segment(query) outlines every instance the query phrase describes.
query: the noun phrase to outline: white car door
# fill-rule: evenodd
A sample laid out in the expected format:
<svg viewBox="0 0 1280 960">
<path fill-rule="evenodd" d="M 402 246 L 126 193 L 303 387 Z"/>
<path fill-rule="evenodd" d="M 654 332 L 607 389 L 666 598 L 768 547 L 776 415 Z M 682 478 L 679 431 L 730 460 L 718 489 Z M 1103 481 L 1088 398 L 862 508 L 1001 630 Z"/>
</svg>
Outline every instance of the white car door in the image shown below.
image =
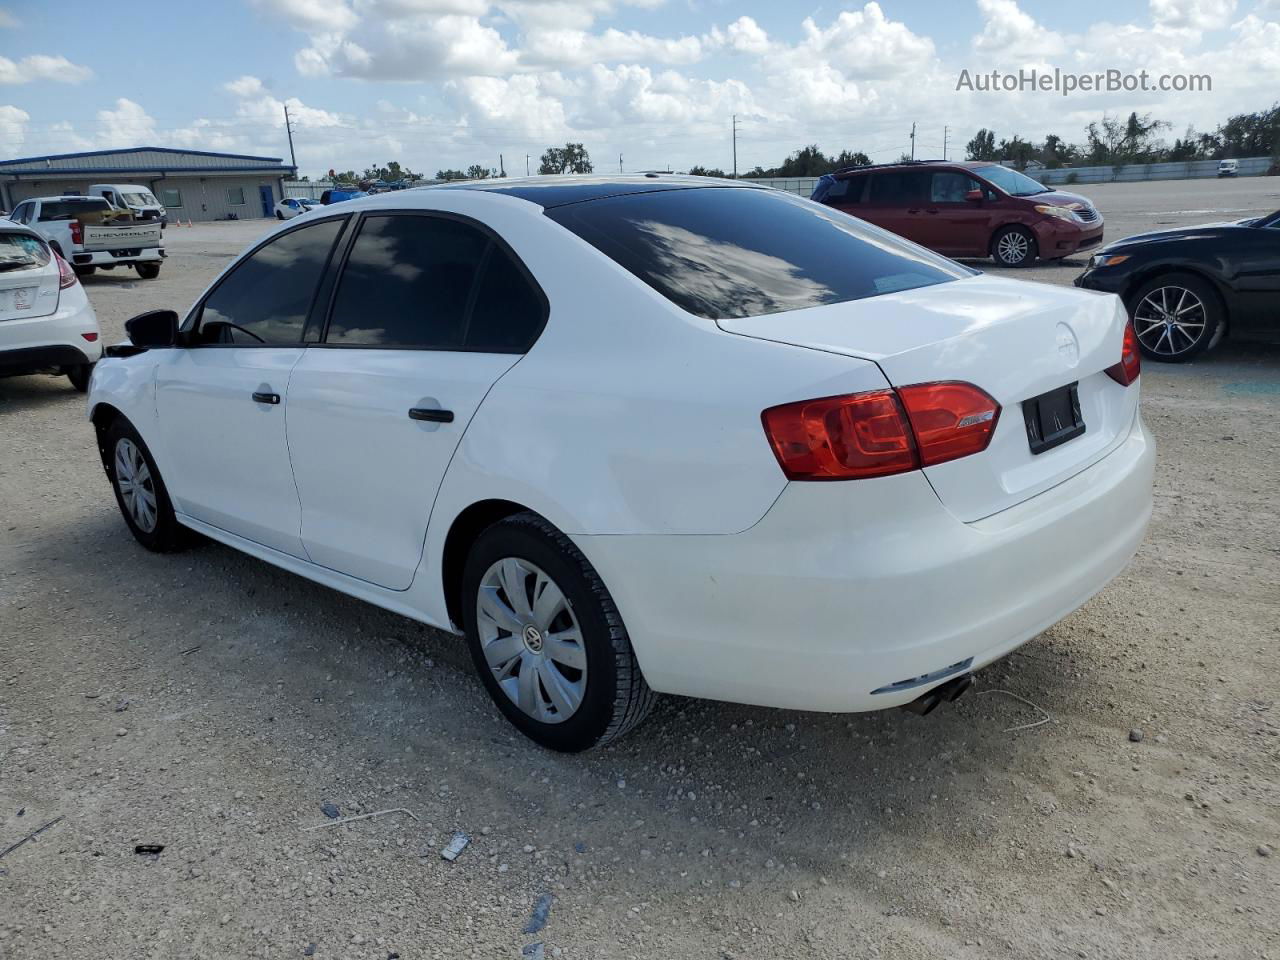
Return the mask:
<svg viewBox="0 0 1280 960">
<path fill-rule="evenodd" d="M 441 215 L 394 213 L 363 216 L 337 284 L 323 342 L 310 346 L 293 371 L 287 400 L 288 440 L 302 512 L 302 540 L 312 562 L 390 589 L 408 589 L 421 557 L 428 519 L 447 466 L 474 413 L 493 384 L 515 364 L 540 333 L 547 315 L 546 299 L 508 249 L 475 225 Z"/>
<path fill-rule="evenodd" d="M 304 330 L 333 251 L 348 218 L 335 217 L 280 234 L 239 261 L 205 297 L 185 326 L 193 343 L 173 350 L 157 368 L 156 400 L 167 485 L 179 512 L 260 544 L 305 559 L 300 537 L 300 510 L 285 437 L 285 404 L 291 371 L 304 353 Z"/>
</svg>

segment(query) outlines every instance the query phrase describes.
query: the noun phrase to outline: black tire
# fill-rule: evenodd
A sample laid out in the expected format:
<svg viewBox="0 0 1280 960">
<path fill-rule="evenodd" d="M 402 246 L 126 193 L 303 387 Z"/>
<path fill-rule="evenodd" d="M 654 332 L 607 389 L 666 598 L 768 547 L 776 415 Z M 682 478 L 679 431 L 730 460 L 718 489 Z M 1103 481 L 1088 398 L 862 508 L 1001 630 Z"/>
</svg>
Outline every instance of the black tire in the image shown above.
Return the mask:
<svg viewBox="0 0 1280 960">
<path fill-rule="evenodd" d="M 469 552 L 463 573 L 462 605 L 467 641 L 476 670 L 499 710 L 525 735 L 542 746 L 562 752 L 580 752 L 609 742 L 627 733 L 647 716 L 658 697 L 645 682 L 617 608 L 596 571 L 566 536 L 540 516 L 524 512 L 498 522 L 482 532 Z M 479 632 L 477 601 L 482 580 L 493 565 L 509 557 L 537 566 L 559 587 L 578 626 L 586 658 L 585 687 L 579 706 L 566 720 L 545 723 L 524 711 L 504 692 L 486 660 Z"/>
<path fill-rule="evenodd" d="M 91 275 L 95 273 L 96 269 L 95 265 L 72 265 L 72 269 L 76 275 L 81 277 Z"/>
<path fill-rule="evenodd" d="M 119 417 L 106 429 L 105 442 L 107 472 L 121 513 L 135 539 L 149 550 L 162 553 L 173 552 L 187 547 L 192 538 L 188 530 L 177 522 L 167 490 L 149 450 L 136 430 L 125 418 Z M 141 454 L 149 473 L 149 482 L 143 484 L 155 495 L 155 523 L 149 530 L 139 525 L 126 503 L 117 474 L 117 455 L 122 441 L 128 441 Z"/>
<path fill-rule="evenodd" d="M 87 363 L 73 366 L 66 368 L 66 373 L 71 384 L 77 391 L 82 393 L 87 392 L 91 375 L 94 367 L 94 363 Z"/>
<path fill-rule="evenodd" d="M 1014 225 L 1002 228 L 993 235 L 990 247 L 991 256 L 998 265 L 1009 267 L 1022 267 L 1029 266 L 1035 262 L 1038 252 L 1036 239 L 1030 231 L 1023 227 Z"/>
<path fill-rule="evenodd" d="M 137 263 L 135 266 L 140 278 L 149 280 L 157 278 L 160 272 L 160 263 Z"/>
<path fill-rule="evenodd" d="M 285 218 L 281 211 L 275 211 L 275 217 L 279 220 L 283 221 Z"/>
<path fill-rule="evenodd" d="M 1226 313 L 1221 297 L 1210 282 L 1195 274 L 1173 272 L 1152 278 L 1142 285 L 1129 300 L 1129 309 L 1140 350 L 1144 358 L 1160 362 L 1182 363 L 1193 360 L 1218 342 L 1225 331 Z M 1166 310 L 1172 311 L 1177 324 L 1170 325 L 1163 322 Z"/>
</svg>

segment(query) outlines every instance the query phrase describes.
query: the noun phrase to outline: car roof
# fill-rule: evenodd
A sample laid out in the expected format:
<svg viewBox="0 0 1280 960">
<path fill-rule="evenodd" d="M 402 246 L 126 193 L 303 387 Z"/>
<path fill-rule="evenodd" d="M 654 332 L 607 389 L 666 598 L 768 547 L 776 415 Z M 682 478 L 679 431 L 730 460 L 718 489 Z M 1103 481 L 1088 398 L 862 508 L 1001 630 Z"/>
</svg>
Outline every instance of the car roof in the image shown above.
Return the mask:
<svg viewBox="0 0 1280 960">
<path fill-rule="evenodd" d="M 863 165 L 843 168 L 832 172 L 831 176 L 846 177 L 867 172 L 871 172 L 920 169 L 955 169 L 972 170 L 1001 165 L 995 161 L 963 161 L 919 160 L 917 161 L 903 161 L 892 163 Z"/>
<path fill-rule="evenodd" d="M 26 202 L 33 201 L 48 202 L 52 201 L 61 202 L 81 202 L 106 203 L 105 198 L 98 196 L 90 196 L 75 194 L 73 195 L 47 196 L 41 197 L 30 197 L 18 202 Z"/>
<path fill-rule="evenodd" d="M 546 209 L 608 197 L 673 190 L 715 187 L 732 187 L 754 189 L 770 189 L 763 185 L 736 180 L 696 176 L 651 173 L 639 175 L 556 175 L 521 178 L 498 178 L 486 180 L 465 181 L 415 188 L 422 190 L 472 190 L 513 196 L 536 204 Z"/>
</svg>

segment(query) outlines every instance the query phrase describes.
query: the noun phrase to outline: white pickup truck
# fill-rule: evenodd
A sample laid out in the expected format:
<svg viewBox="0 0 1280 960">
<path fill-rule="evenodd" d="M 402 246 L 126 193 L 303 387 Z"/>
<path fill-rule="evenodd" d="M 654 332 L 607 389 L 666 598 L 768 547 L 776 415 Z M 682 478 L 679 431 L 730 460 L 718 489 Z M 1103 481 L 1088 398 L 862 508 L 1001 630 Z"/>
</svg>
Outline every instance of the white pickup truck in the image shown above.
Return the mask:
<svg viewBox="0 0 1280 960">
<path fill-rule="evenodd" d="M 157 278 L 164 256 L 160 222 L 156 220 L 137 222 L 129 212 L 114 207 L 103 197 L 68 196 L 33 198 L 19 202 L 8 218 L 34 229 L 82 276 L 90 274 L 96 270 L 132 266 L 143 280 Z"/>
</svg>

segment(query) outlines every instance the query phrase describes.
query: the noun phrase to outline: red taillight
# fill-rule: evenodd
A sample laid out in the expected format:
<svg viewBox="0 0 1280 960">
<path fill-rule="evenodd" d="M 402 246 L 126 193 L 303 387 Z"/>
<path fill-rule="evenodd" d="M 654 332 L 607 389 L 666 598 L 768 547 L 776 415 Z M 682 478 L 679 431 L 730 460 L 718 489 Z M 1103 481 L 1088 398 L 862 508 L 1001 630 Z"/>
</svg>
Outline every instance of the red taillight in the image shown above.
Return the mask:
<svg viewBox="0 0 1280 960">
<path fill-rule="evenodd" d="M 64 258 L 58 255 L 55 250 L 54 255 L 57 261 L 59 274 L 59 289 L 65 289 L 73 286 L 79 281 L 74 271 Z"/>
<path fill-rule="evenodd" d="M 1125 326 L 1122 349 L 1121 361 L 1104 370 L 1112 379 L 1124 386 L 1130 385 L 1137 380 L 1140 374 L 1140 353 L 1135 331 L 1132 322 L 1128 321 Z"/>
<path fill-rule="evenodd" d="M 82 338 L 89 342 L 96 342 L 100 335 L 96 332 L 86 332 L 81 334 Z"/>
<path fill-rule="evenodd" d="M 938 382 L 903 387 L 898 390 L 912 427 L 920 454 L 921 466 L 931 466 L 983 451 L 987 447 L 994 432 L 1001 408 L 995 400 L 976 386 L 961 382 Z"/>
<path fill-rule="evenodd" d="M 767 409 L 761 414 L 764 428 L 784 473 L 791 480 L 834 480 L 879 476 L 907 471 L 916 468 L 918 461 L 914 442 L 897 396 L 891 389 L 791 403 Z"/>
<path fill-rule="evenodd" d="M 71 239 L 74 244 L 79 245 L 83 243 L 83 225 L 77 220 L 73 220 L 69 222 L 70 235 Z"/>
<path fill-rule="evenodd" d="M 949 382 L 926 384 L 797 402 L 770 408 L 762 413 L 763 426 L 779 463 L 790 480 L 838 480 L 873 477 L 901 473 L 980 452 L 987 447 L 999 416 L 1000 406 L 987 394 L 971 384 Z"/>
</svg>

